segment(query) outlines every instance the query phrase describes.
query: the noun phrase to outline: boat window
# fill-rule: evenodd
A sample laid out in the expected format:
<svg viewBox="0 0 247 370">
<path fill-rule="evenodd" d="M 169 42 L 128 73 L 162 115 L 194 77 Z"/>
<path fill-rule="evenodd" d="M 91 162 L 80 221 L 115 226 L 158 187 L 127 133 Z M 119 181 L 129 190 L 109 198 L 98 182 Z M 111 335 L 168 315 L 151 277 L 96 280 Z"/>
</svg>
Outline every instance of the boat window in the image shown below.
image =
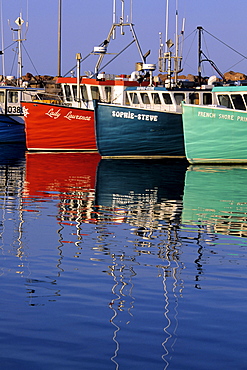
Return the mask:
<svg viewBox="0 0 247 370">
<path fill-rule="evenodd" d="M 129 97 L 128 94 L 125 94 L 125 103 L 126 105 L 130 105 Z"/>
<path fill-rule="evenodd" d="M 18 92 L 8 91 L 8 102 L 11 103 L 18 103 Z"/>
<path fill-rule="evenodd" d="M 141 99 L 143 104 L 150 104 L 150 102 L 149 97 L 147 93 L 141 93 L 140 96 L 141 94 Z"/>
<path fill-rule="evenodd" d="M 175 100 L 177 105 L 181 105 L 181 103 L 184 99 L 185 101 L 185 94 L 183 93 L 174 93 Z"/>
<path fill-rule="evenodd" d="M 4 98 L 4 92 L 0 92 L 0 103 L 4 103 L 5 99 Z"/>
<path fill-rule="evenodd" d="M 106 86 L 105 89 L 106 102 L 109 103 L 111 102 L 111 87 L 110 86 Z"/>
<path fill-rule="evenodd" d="M 92 99 L 95 100 L 93 99 L 99 100 L 100 94 L 99 95 L 99 90 L 97 86 L 91 86 Z"/>
<path fill-rule="evenodd" d="M 72 85 L 73 97 L 74 100 L 77 100 L 77 85 Z"/>
<path fill-rule="evenodd" d="M 152 95 L 151 93 L 154 104 L 161 104 L 160 98 L 158 93 L 152 93 Z"/>
<path fill-rule="evenodd" d="M 228 95 L 219 95 L 217 96 L 219 104 L 228 108 L 232 108 L 231 109 L 233 108 L 231 103 L 230 98 Z"/>
<path fill-rule="evenodd" d="M 90 100 L 88 98 L 87 89 L 86 85 L 82 85 L 80 86 L 81 92 L 82 100 L 86 101 Z"/>
<path fill-rule="evenodd" d="M 245 94 L 243 94 L 243 98 L 247 106 L 247 95 Z"/>
<path fill-rule="evenodd" d="M 129 96 L 132 103 L 133 104 L 139 104 L 139 102 L 138 97 L 136 93 L 130 93 Z"/>
<path fill-rule="evenodd" d="M 232 94 L 231 96 L 233 104 L 235 108 L 235 109 L 242 110 L 246 110 L 246 109 L 242 96 L 239 94 Z"/>
<path fill-rule="evenodd" d="M 66 99 L 68 101 L 72 101 L 72 96 L 71 92 L 70 87 L 69 85 L 65 85 L 64 88 Z"/>
<path fill-rule="evenodd" d="M 170 104 L 168 105 L 172 104 L 172 101 L 169 93 L 164 93 L 162 94 L 165 104 Z"/>
<path fill-rule="evenodd" d="M 203 93 L 203 102 L 201 102 L 205 105 L 209 105 L 212 104 L 212 94 L 210 93 Z"/>
<path fill-rule="evenodd" d="M 189 103 L 192 104 L 198 105 L 199 103 L 199 94 L 197 93 L 190 93 L 189 96 Z"/>
</svg>

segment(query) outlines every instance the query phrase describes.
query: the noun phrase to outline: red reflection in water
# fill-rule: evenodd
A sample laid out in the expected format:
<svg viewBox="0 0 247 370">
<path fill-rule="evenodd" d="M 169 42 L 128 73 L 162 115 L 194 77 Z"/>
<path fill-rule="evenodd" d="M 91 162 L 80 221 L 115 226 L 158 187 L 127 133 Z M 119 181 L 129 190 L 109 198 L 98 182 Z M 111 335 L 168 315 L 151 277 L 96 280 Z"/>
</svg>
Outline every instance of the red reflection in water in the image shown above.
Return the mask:
<svg viewBox="0 0 247 370">
<path fill-rule="evenodd" d="M 68 197 L 69 198 L 73 197 L 73 192 L 85 192 L 95 188 L 96 174 L 97 166 L 100 160 L 100 155 L 96 153 L 26 153 L 26 174 L 23 197 L 39 197 L 43 198 L 52 197 L 59 197 L 62 192 L 66 198 L 66 192 Z"/>
</svg>

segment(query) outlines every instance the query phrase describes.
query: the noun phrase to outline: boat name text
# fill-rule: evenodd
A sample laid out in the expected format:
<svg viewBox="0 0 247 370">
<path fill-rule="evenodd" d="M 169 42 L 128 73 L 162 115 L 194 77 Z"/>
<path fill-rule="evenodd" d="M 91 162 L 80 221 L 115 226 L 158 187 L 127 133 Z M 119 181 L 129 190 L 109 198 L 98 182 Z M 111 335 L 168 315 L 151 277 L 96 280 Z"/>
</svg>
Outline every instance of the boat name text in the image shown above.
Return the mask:
<svg viewBox="0 0 247 370">
<path fill-rule="evenodd" d="M 244 116 L 231 114 L 227 113 L 229 114 L 218 113 L 218 114 L 212 112 L 208 112 L 198 111 L 198 117 L 211 118 L 215 118 L 220 120 L 237 121 L 243 122 L 247 122 L 247 116 Z"/>
<path fill-rule="evenodd" d="M 61 116 L 60 109 L 56 111 L 55 112 L 53 108 L 52 108 L 46 113 L 45 114 L 47 115 L 51 118 L 56 119 L 60 117 Z"/>
<path fill-rule="evenodd" d="M 81 115 L 73 114 L 73 111 L 70 111 L 63 117 L 69 120 L 79 120 L 90 121 L 91 119 L 91 117 L 89 116 L 85 116 Z M 44 113 L 50 117 L 50 118 L 57 119 L 61 116 L 61 110 L 59 109 L 55 111 L 54 108 L 52 108 L 46 113 Z"/>
<path fill-rule="evenodd" d="M 79 120 L 90 121 L 91 119 L 91 117 L 89 116 L 85 116 L 73 114 L 72 111 L 69 112 L 63 117 L 69 120 Z"/>
<path fill-rule="evenodd" d="M 157 122 L 158 120 L 158 115 L 142 114 L 134 114 L 133 112 L 127 111 L 129 112 L 117 111 L 112 111 L 112 117 L 114 117 L 126 119 L 134 119 L 146 121 L 152 121 Z"/>
</svg>

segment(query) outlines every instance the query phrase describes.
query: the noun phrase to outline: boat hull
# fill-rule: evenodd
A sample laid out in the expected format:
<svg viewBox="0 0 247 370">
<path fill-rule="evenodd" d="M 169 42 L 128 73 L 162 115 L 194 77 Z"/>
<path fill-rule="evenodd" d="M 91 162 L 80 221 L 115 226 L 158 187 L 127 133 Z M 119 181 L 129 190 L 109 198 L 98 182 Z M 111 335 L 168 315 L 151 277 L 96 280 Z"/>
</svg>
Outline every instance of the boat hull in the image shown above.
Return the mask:
<svg viewBox="0 0 247 370">
<path fill-rule="evenodd" d="M 24 121 L 21 123 L 14 119 L 10 116 L 3 114 L 1 115 L 0 116 L 0 143 L 10 143 L 17 142 L 24 143 L 25 141 L 25 128 Z M 20 121 L 20 117 L 16 117 L 19 119 Z"/>
<path fill-rule="evenodd" d="M 100 103 L 95 103 L 95 110 L 96 138 L 99 152 L 102 156 L 107 158 L 116 157 L 126 158 L 139 157 L 155 158 L 166 157 L 185 157 L 182 122 L 181 114 L 154 111 L 150 110 L 130 107 L 126 107 Z"/>
<path fill-rule="evenodd" d="M 235 110 L 219 107 L 189 105 L 183 104 L 183 121 L 186 157 L 191 164 L 199 163 L 247 163 L 247 148 L 246 144 L 247 130 L 247 114 L 245 111 Z"/>
<path fill-rule="evenodd" d="M 45 151 L 67 151 L 71 150 L 76 151 L 97 151 L 96 144 L 94 126 L 94 114 L 93 110 L 82 109 L 78 108 L 73 108 L 65 106 L 36 102 L 23 102 L 23 108 L 25 115 L 26 144 L 28 150 Z"/>
</svg>

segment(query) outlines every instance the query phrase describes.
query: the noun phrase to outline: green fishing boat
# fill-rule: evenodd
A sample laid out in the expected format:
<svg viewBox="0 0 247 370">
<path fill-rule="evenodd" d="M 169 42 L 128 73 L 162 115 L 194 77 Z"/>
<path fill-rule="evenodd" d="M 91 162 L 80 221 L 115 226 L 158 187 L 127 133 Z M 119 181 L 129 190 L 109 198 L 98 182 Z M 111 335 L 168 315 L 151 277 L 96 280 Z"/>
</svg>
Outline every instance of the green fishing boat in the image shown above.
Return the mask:
<svg viewBox="0 0 247 370">
<path fill-rule="evenodd" d="M 212 91 L 213 97 L 213 105 L 183 104 L 183 123 L 186 157 L 191 164 L 200 163 L 247 163 L 247 147 L 246 143 L 247 133 L 247 86 L 226 86 L 220 86 L 214 87 Z"/>
</svg>

